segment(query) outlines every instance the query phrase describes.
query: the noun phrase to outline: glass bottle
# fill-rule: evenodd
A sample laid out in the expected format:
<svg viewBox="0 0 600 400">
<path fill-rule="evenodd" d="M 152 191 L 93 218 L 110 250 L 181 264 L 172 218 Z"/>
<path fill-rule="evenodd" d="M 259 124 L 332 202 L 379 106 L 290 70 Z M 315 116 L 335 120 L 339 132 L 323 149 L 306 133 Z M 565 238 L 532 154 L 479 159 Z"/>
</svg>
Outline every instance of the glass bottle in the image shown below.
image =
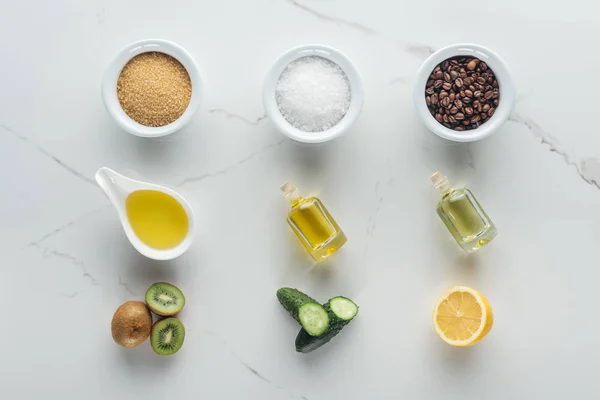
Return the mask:
<svg viewBox="0 0 600 400">
<path fill-rule="evenodd" d="M 318 197 L 309 197 L 305 198 L 299 195 L 297 188 L 287 181 L 280 187 L 292 207 L 287 216 L 288 223 L 296 235 L 315 261 L 320 262 L 326 259 L 344 245 L 347 241 L 346 237 L 336 222 Z"/>
<path fill-rule="evenodd" d="M 489 243 L 497 234 L 497 230 L 492 222 L 470 190 L 463 188 L 456 189 L 452 188 L 448 182 L 447 178 L 442 176 L 438 171 L 431 176 L 431 180 L 436 189 L 438 189 L 442 197 L 436 208 L 438 214 L 449 231 L 457 242 L 465 252 L 472 253 Z"/>
</svg>

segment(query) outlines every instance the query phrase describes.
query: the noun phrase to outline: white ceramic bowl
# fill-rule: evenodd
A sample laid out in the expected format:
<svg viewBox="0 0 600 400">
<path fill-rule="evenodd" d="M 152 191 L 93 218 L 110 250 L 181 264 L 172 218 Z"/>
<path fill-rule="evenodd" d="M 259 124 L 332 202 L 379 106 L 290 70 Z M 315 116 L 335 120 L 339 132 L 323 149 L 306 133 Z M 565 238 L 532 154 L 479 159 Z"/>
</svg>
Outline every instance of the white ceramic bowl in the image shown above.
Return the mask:
<svg viewBox="0 0 600 400">
<path fill-rule="evenodd" d="M 515 103 L 515 96 L 516 92 L 512 76 L 507 65 L 499 55 L 484 46 L 473 44 L 455 44 L 438 50 L 425 61 L 418 72 L 413 95 L 416 108 L 421 119 L 428 129 L 437 135 L 448 140 L 460 142 L 467 142 L 476 141 L 490 136 L 498 130 L 509 117 Z M 499 84 L 500 96 L 500 102 L 493 116 L 486 122 L 475 129 L 466 131 L 456 131 L 448 128 L 438 122 L 430 113 L 425 101 L 425 88 L 430 74 L 437 65 L 447 59 L 457 56 L 467 56 L 476 57 L 485 62 L 493 71 Z"/>
<path fill-rule="evenodd" d="M 316 45 L 305 45 L 293 48 L 281 55 L 271 68 L 266 77 L 263 87 L 263 102 L 267 115 L 276 126 L 279 131 L 295 141 L 306 143 L 322 143 L 333 139 L 341 135 L 351 127 L 361 112 L 364 101 L 364 91 L 362 79 L 354 65 L 343 53 L 329 46 L 314 44 Z M 325 58 L 338 65 L 345 73 L 350 83 L 351 89 L 351 97 L 349 109 L 343 118 L 334 126 L 327 130 L 319 132 L 307 132 L 297 129 L 286 120 L 279 110 L 276 99 L 276 87 L 281 74 L 290 63 L 300 58 L 308 56 L 316 56 Z"/>
<path fill-rule="evenodd" d="M 199 70 L 193 58 L 186 50 L 174 43 L 164 40 L 149 39 L 136 42 L 129 45 L 122 49 L 111 63 L 105 73 L 102 82 L 102 96 L 107 111 L 124 130 L 139 137 L 161 137 L 177 131 L 189 122 L 201 103 L 202 84 Z M 148 127 L 137 122 L 128 116 L 121 107 L 117 95 L 117 81 L 124 66 L 134 57 L 145 52 L 160 52 L 171 56 L 178 60 L 186 69 L 191 79 L 192 93 L 189 105 L 180 118 L 170 124 L 159 127 Z"/>
</svg>

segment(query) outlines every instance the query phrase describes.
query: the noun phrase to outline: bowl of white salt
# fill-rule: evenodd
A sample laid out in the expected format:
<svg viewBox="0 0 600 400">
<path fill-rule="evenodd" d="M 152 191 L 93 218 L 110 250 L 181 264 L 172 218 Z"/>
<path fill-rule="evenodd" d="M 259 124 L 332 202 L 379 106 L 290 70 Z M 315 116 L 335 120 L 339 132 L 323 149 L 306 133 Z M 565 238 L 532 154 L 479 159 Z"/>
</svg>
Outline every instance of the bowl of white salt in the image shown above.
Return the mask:
<svg viewBox="0 0 600 400">
<path fill-rule="evenodd" d="M 263 86 L 263 102 L 267 114 L 278 130 L 293 140 L 305 143 L 322 143 L 340 136 L 350 128 L 361 112 L 364 100 L 364 91 L 361 77 L 354 65 L 343 53 L 331 47 L 322 45 L 303 45 L 289 50 L 280 56 L 270 69 Z"/>
</svg>

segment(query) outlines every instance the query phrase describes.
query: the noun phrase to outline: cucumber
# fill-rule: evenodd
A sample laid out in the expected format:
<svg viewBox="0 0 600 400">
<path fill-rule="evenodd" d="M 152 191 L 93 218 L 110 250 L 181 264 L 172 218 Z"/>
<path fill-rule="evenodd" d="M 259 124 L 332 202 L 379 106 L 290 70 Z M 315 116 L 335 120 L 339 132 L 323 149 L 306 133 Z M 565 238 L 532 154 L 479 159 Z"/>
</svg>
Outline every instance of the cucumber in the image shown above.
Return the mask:
<svg viewBox="0 0 600 400">
<path fill-rule="evenodd" d="M 308 353 L 318 348 L 327 343 L 334 337 L 355 317 L 358 312 L 358 306 L 351 300 L 345 297 L 339 296 L 331 299 L 323 307 L 328 311 L 331 322 L 328 330 L 318 337 L 312 336 L 303 329 L 301 329 L 296 338 L 296 351 L 304 353 Z"/>
<path fill-rule="evenodd" d="M 329 329 L 330 323 L 330 315 L 326 309 L 309 296 L 296 289 L 288 288 L 282 288 L 277 291 L 277 297 L 279 301 L 295 320 L 299 322 L 308 335 L 313 336 L 317 336 L 321 335 Z"/>
</svg>

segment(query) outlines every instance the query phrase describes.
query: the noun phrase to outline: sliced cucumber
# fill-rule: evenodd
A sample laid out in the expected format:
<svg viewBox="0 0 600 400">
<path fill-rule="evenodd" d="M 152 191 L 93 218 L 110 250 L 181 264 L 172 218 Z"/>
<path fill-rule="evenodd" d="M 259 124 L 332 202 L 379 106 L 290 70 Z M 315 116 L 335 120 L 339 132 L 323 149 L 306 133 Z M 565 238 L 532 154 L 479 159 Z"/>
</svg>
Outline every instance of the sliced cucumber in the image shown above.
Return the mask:
<svg viewBox="0 0 600 400">
<path fill-rule="evenodd" d="M 329 301 L 325 306 L 326 309 L 331 310 L 334 316 L 343 321 L 349 322 L 355 317 L 358 312 L 358 307 L 353 301 L 348 298 L 342 296 L 338 296 L 329 300 Z"/>
<path fill-rule="evenodd" d="M 330 317 L 327 310 L 324 307 L 317 303 L 306 303 L 299 308 L 299 321 L 302 326 L 304 331 L 311 336 L 319 336 L 326 332 L 330 326 Z"/>
<path fill-rule="evenodd" d="M 304 353 L 308 353 L 318 348 L 327 343 L 334 337 L 355 317 L 358 312 L 358 306 L 351 300 L 345 297 L 339 296 L 332 299 L 323 306 L 328 311 L 331 322 L 328 330 L 318 337 L 311 335 L 302 328 L 296 337 L 296 351 Z"/>
<path fill-rule="evenodd" d="M 291 316 L 299 322 L 309 335 L 316 336 L 323 334 L 329 328 L 330 322 L 330 317 L 328 311 L 322 306 L 309 296 L 296 289 L 288 288 L 282 288 L 277 291 L 277 298 L 284 308 L 289 312 Z"/>
</svg>

